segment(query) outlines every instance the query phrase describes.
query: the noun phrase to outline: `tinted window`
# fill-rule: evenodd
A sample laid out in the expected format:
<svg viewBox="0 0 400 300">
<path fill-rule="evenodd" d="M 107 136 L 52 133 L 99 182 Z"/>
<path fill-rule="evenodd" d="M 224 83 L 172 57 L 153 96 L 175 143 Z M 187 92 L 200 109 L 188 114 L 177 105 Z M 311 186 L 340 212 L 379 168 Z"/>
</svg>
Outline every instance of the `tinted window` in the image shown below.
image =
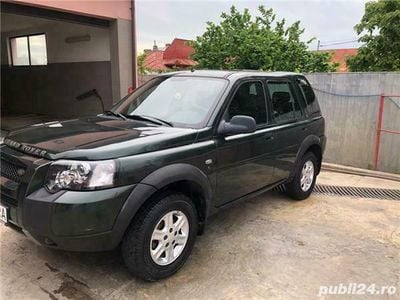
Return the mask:
<svg viewBox="0 0 400 300">
<path fill-rule="evenodd" d="M 273 114 L 274 118 L 278 123 L 282 123 L 294 120 L 301 117 L 302 113 L 299 104 L 293 95 L 290 86 L 290 82 L 276 81 L 278 82 L 269 81 L 268 84 L 268 88 L 271 100 L 272 100 Z"/>
<path fill-rule="evenodd" d="M 242 84 L 236 92 L 228 108 L 226 120 L 229 121 L 233 116 L 238 115 L 242 115 L 249 116 L 254 118 L 257 124 L 262 124 L 267 122 L 266 105 L 265 97 L 262 84 L 261 82 L 247 82 Z"/>
<path fill-rule="evenodd" d="M 317 101 L 316 97 L 311 87 L 305 79 L 301 78 L 300 77 L 297 81 L 300 90 L 306 104 L 306 110 L 308 114 L 308 115 L 319 114 L 320 112 L 320 108 Z"/>
</svg>

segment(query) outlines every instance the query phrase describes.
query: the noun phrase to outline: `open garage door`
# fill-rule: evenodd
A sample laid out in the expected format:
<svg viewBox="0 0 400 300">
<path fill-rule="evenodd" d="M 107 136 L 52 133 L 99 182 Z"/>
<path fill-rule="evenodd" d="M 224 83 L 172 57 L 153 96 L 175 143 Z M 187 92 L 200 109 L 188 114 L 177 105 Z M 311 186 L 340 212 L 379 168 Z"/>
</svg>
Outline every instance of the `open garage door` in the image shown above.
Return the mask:
<svg viewBox="0 0 400 300">
<path fill-rule="evenodd" d="M 116 39 L 119 35 L 113 36 L 113 23 L 118 20 L 99 19 L 81 15 L 40 8 L 1 2 L 1 93 L 2 135 L 19 127 L 32 124 L 92 115 L 102 112 L 102 105 L 95 96 L 86 97 L 77 97 L 95 88 L 104 101 L 105 109 L 109 109 L 117 98 L 124 95 L 115 92 L 113 100 L 113 85 L 119 86 L 119 82 L 112 82 L 113 65 L 112 60 L 119 56 L 112 53 Z"/>
</svg>

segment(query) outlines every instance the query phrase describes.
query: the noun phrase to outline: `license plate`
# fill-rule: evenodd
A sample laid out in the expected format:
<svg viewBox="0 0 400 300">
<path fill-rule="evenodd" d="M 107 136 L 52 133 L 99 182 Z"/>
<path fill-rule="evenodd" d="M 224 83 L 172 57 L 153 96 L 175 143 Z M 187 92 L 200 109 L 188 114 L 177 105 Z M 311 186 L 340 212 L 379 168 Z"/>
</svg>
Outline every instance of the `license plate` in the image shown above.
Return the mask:
<svg viewBox="0 0 400 300">
<path fill-rule="evenodd" d="M 3 221 L 1 222 L 7 223 L 8 221 L 8 211 L 7 207 L 5 207 L 1 205 L 0 206 L 0 221 Z"/>
</svg>

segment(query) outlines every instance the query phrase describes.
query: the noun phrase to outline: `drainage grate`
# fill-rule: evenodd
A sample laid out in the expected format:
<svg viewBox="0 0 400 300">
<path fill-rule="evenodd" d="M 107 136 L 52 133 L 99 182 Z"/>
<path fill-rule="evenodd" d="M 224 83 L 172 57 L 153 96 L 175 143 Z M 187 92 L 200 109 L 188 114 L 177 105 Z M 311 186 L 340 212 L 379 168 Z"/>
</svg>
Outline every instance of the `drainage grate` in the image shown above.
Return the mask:
<svg viewBox="0 0 400 300">
<path fill-rule="evenodd" d="M 347 196 L 366 198 L 382 199 L 387 200 L 400 200 L 400 189 L 392 189 L 370 188 L 364 187 L 342 186 L 322 185 L 316 184 L 313 191 L 315 193 L 328 195 Z M 282 192 L 285 190 L 285 186 L 280 186 L 276 188 L 276 190 Z"/>
<path fill-rule="evenodd" d="M 364 187 L 342 186 L 320 185 L 316 185 L 314 189 L 315 193 L 332 195 L 347 196 L 366 198 L 382 199 L 391 200 L 400 200 L 400 190 L 392 189 L 370 188 Z"/>
</svg>

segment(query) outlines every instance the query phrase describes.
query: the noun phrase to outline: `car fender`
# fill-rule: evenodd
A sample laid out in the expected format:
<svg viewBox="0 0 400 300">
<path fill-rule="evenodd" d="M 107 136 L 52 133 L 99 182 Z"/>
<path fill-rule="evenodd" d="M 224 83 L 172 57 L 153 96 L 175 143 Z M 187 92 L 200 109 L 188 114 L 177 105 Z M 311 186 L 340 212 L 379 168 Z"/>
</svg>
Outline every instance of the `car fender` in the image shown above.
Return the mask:
<svg viewBox="0 0 400 300">
<path fill-rule="evenodd" d="M 205 207 L 204 214 L 204 223 L 210 213 L 211 206 L 212 190 L 209 179 L 205 173 L 197 167 L 193 165 L 185 163 L 177 163 L 170 165 L 166 166 L 155 171 L 146 177 L 140 182 L 143 184 L 150 185 L 154 187 L 158 190 L 162 189 L 170 184 L 181 181 L 189 181 L 193 182 L 197 184 L 201 187 L 202 192 L 204 196 Z"/>
<path fill-rule="evenodd" d="M 114 225 L 115 243 L 119 243 L 132 220 L 144 203 L 149 199 L 158 191 L 172 183 L 184 180 L 187 181 L 192 181 L 200 185 L 203 191 L 206 209 L 204 219 L 206 220 L 210 210 L 211 204 L 210 206 L 212 192 L 210 183 L 206 175 L 198 168 L 192 165 L 183 163 L 178 163 L 163 167 L 146 176 L 142 181 L 135 186 L 125 202 Z"/>
</svg>

